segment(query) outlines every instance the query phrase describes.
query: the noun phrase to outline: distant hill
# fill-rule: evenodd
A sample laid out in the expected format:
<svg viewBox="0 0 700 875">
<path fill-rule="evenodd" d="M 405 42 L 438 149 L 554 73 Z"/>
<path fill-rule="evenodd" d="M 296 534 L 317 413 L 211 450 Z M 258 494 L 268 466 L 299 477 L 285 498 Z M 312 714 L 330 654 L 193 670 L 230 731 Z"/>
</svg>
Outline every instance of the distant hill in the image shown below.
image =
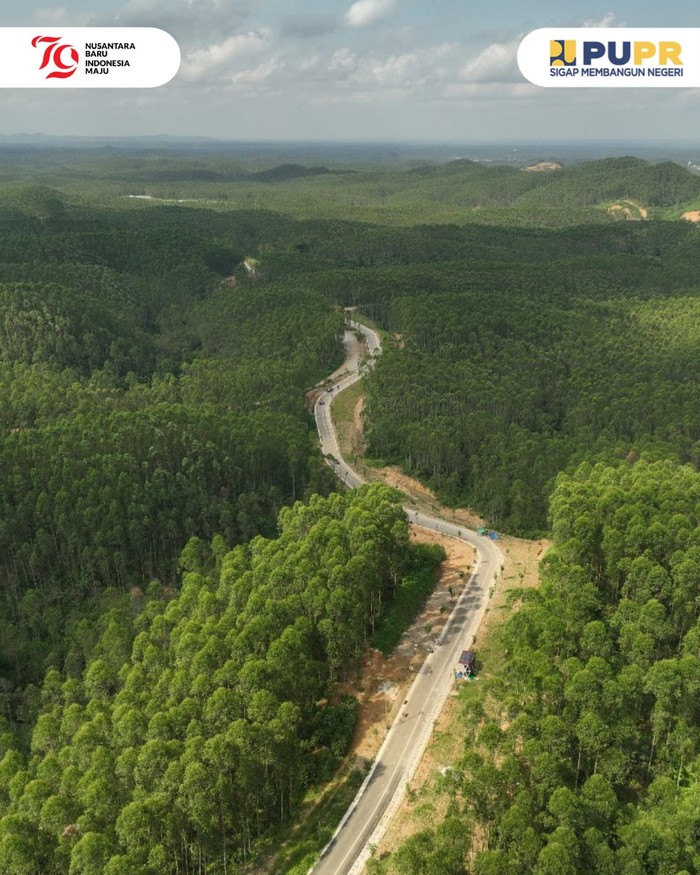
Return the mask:
<svg viewBox="0 0 700 875">
<path fill-rule="evenodd" d="M 329 169 L 321 166 L 317 167 L 306 167 L 296 164 L 284 164 L 272 168 L 254 173 L 249 176 L 250 179 L 260 182 L 279 182 L 298 178 L 323 175 L 332 173 Z"/>
<path fill-rule="evenodd" d="M 532 203 L 555 205 L 565 201 L 583 206 L 623 198 L 637 200 L 648 206 L 668 206 L 692 200 L 700 196 L 700 177 L 672 162 L 653 164 L 634 157 L 623 157 L 583 163 L 564 168 L 557 173 L 536 175 L 539 187 L 520 199 Z"/>
<path fill-rule="evenodd" d="M 700 196 L 700 177 L 674 162 L 652 163 L 633 157 L 621 157 L 586 162 L 563 167 L 547 164 L 548 172 L 524 172 L 532 169 L 480 163 L 463 158 L 440 165 L 415 168 L 394 176 L 393 181 L 402 195 L 410 194 L 434 199 L 438 197 L 445 203 L 466 207 L 587 207 L 623 199 L 639 202 L 645 206 L 666 207 L 693 201 Z"/>
<path fill-rule="evenodd" d="M 129 178 L 134 181 L 159 183 L 182 182 L 212 182 L 225 183 L 254 181 L 259 182 L 283 182 L 295 179 L 329 174 L 334 172 L 325 167 L 307 167 L 296 164 L 283 164 L 252 173 L 240 170 L 216 169 L 209 167 L 180 166 L 179 161 L 176 166 L 166 167 L 151 167 L 132 174 Z"/>
<path fill-rule="evenodd" d="M 241 181 L 246 179 L 246 174 L 226 174 L 204 168 L 185 168 L 181 169 L 171 168 L 161 170 L 153 169 L 134 175 L 132 179 L 145 182 L 167 182 L 200 181 L 204 182 Z"/>
</svg>

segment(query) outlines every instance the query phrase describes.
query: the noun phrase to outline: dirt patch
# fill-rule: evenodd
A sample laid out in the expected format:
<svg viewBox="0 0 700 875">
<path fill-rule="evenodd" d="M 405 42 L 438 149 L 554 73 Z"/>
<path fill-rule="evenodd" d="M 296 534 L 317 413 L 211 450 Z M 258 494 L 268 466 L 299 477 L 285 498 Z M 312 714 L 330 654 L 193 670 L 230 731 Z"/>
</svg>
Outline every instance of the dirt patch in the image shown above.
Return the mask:
<svg viewBox="0 0 700 875">
<path fill-rule="evenodd" d="M 366 444 L 364 438 L 362 414 L 364 407 L 364 396 L 361 395 L 357 400 L 352 411 L 352 420 L 349 437 L 354 455 L 362 455 L 366 450 Z"/>
<path fill-rule="evenodd" d="M 430 488 L 401 471 L 397 466 L 387 466 L 379 469 L 363 466 L 360 462 L 361 472 L 367 479 L 380 480 L 402 491 L 417 508 L 429 514 L 436 514 L 447 520 L 474 529 L 484 525 L 484 520 L 471 508 L 458 508 L 454 509 L 443 506 Z"/>
<path fill-rule="evenodd" d="M 527 172 L 532 172 L 553 171 L 561 169 L 562 165 L 558 163 L 554 162 L 543 162 L 545 161 L 523 168 Z"/>
<path fill-rule="evenodd" d="M 443 518 L 458 524 L 462 524 L 469 528 L 476 529 L 485 525 L 485 520 L 478 515 L 472 508 L 446 508 L 438 503 L 435 508 L 436 512 Z"/>
<path fill-rule="evenodd" d="M 364 408 L 364 396 L 361 396 L 357 401 L 353 409 L 353 414 L 352 423 L 356 433 L 363 433 L 362 413 Z"/>
<path fill-rule="evenodd" d="M 437 504 L 437 499 L 434 493 L 426 486 L 419 481 L 405 474 L 396 466 L 388 466 L 383 468 L 375 470 L 375 476 L 379 477 L 384 480 L 387 484 L 395 487 L 406 493 L 409 497 L 433 504 Z"/>
<path fill-rule="evenodd" d="M 613 204 L 608 208 L 608 212 L 613 215 L 619 217 L 629 220 L 636 220 L 648 218 L 648 210 L 635 202 L 630 200 L 626 200 L 619 203 Z"/>
<path fill-rule="evenodd" d="M 693 211 L 688 211 L 682 214 L 681 218 L 691 222 L 696 222 L 700 221 L 700 210 Z"/>
<path fill-rule="evenodd" d="M 369 762 L 374 758 L 415 676 L 446 622 L 454 605 L 469 577 L 469 572 L 474 560 L 474 550 L 467 544 L 411 525 L 411 540 L 422 543 L 442 543 L 448 558 L 442 563 L 435 588 L 422 611 L 389 657 L 384 657 L 377 649 L 369 649 L 357 679 L 338 686 L 338 694 L 349 693 L 357 697 L 360 705 L 358 720 L 349 756 Z"/>
</svg>

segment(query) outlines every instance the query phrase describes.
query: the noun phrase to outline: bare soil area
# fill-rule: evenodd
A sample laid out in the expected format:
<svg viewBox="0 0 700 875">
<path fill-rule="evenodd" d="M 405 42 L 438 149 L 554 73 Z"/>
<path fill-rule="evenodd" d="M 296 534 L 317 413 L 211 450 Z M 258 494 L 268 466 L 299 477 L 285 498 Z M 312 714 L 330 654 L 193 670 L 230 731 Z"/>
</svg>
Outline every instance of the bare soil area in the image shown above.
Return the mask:
<svg viewBox="0 0 700 875">
<path fill-rule="evenodd" d="M 613 204 L 608 208 L 608 212 L 614 215 L 623 217 L 629 220 L 648 219 L 648 210 L 644 207 L 631 200 L 626 200 L 619 203 Z"/>
<path fill-rule="evenodd" d="M 534 165 L 528 166 L 523 169 L 527 172 L 534 172 L 553 171 L 561 169 L 562 165 L 558 163 L 542 161 Z"/>
<path fill-rule="evenodd" d="M 433 532 L 411 526 L 411 539 L 423 543 L 443 543 L 448 558 L 440 567 L 436 585 L 423 610 L 402 638 L 394 652 L 387 658 L 375 649 L 369 649 L 358 679 L 339 686 L 339 694 L 349 693 L 357 697 L 360 704 L 359 717 L 349 755 L 368 761 L 374 758 L 398 709 L 403 702 L 414 677 L 444 626 L 455 603 L 469 577 L 469 572 L 474 560 L 474 552 L 469 545 L 455 539 L 442 537 Z"/>
<path fill-rule="evenodd" d="M 366 443 L 364 439 L 362 414 L 364 407 L 364 398 L 361 394 L 355 404 L 352 413 L 352 421 L 351 438 L 355 451 L 355 455 L 362 455 L 366 449 Z"/>
<path fill-rule="evenodd" d="M 692 222 L 696 222 L 700 221 L 700 210 L 693 211 L 688 211 L 682 214 L 681 218 Z"/>
</svg>

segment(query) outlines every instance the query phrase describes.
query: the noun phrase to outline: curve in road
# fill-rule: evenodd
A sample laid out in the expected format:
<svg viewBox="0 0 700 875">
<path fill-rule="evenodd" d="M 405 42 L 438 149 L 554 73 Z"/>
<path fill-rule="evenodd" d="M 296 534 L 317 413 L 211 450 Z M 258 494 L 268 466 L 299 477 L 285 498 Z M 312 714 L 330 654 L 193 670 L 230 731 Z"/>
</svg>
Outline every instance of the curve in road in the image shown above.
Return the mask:
<svg viewBox="0 0 700 875">
<path fill-rule="evenodd" d="M 454 669 L 461 651 L 471 646 L 484 613 L 496 574 L 503 560 L 500 550 L 490 539 L 441 518 L 429 516 L 409 506 L 404 506 L 410 523 L 469 543 L 477 553 L 477 564 L 454 608 L 433 652 L 428 655 L 409 691 L 406 702 L 397 715 L 362 785 L 316 865 L 309 871 L 317 875 L 356 875 L 361 872 L 370 854 L 370 847 L 378 843 L 402 799 L 406 785 L 415 772 L 433 729 L 433 725 L 454 683 Z M 345 334 L 346 361 L 336 374 L 338 382 L 317 399 L 314 412 L 322 449 L 328 463 L 348 487 L 355 488 L 365 482 L 342 458 L 331 416 L 332 403 L 338 394 L 361 379 L 366 369 L 372 367 L 381 349 L 380 337 L 370 328 L 351 320 Z M 356 332 L 362 332 L 370 356 L 364 361 Z"/>
</svg>

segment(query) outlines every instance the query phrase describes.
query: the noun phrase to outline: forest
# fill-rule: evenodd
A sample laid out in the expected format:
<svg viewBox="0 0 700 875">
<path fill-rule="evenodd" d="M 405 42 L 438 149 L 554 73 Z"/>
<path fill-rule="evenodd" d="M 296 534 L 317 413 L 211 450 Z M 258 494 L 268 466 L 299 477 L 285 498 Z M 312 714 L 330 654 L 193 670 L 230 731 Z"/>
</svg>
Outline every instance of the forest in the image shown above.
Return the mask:
<svg viewBox="0 0 700 875">
<path fill-rule="evenodd" d="M 209 540 L 217 533 L 233 546 L 259 534 L 273 535 L 280 507 L 315 491 L 328 492 L 332 481 L 317 450 L 302 392 L 341 361 L 342 316 L 318 293 L 297 283 L 245 285 L 245 277 L 233 276 L 250 240 L 222 222 L 214 233 L 194 213 L 178 210 L 109 212 L 70 204 L 55 191 L 37 185 L 9 190 L 0 207 L 0 573 L 0 673 L 7 710 L 15 716 L 25 713 L 25 689 L 40 682 L 45 669 L 69 657 L 74 643 L 80 641 L 84 624 L 101 614 L 103 592 L 110 587 L 145 587 L 153 578 L 170 587 L 178 577 L 178 557 L 191 535 Z"/>
<path fill-rule="evenodd" d="M 448 504 L 472 506 L 492 527 L 523 536 L 554 535 L 539 590 L 513 594 L 513 617 L 503 633 L 504 665 L 462 702 L 468 734 L 463 758 L 448 776 L 451 807 L 440 829 L 423 831 L 373 867 L 386 875 L 679 873 L 700 871 L 697 837 L 699 568 L 700 340 L 696 226 L 677 217 L 699 205 L 700 179 L 677 164 L 616 157 L 537 173 L 463 160 L 396 166 L 251 161 L 153 150 L 17 154 L 0 150 L 0 871 L 15 875 L 236 875 L 250 869 L 269 836 L 298 817 L 304 794 L 333 776 L 353 735 L 357 701 L 337 694 L 338 682 L 354 676 L 368 643 L 395 642 L 402 632 L 391 602 L 398 591 L 422 591 L 443 554 L 410 545 L 398 494 L 379 485 L 342 495 L 319 451 L 305 392 L 341 364 L 344 306 L 380 327 L 385 352 L 365 381 L 365 432 L 370 463 L 394 463 L 431 485 Z"/>
<path fill-rule="evenodd" d="M 642 875 L 646 873 L 695 873 L 700 871 L 700 841 L 698 835 L 700 741 L 700 476 L 694 468 L 673 462 L 637 460 L 612 465 L 583 463 L 572 473 L 558 476 L 550 506 L 554 546 L 546 557 L 539 589 L 514 592 L 520 603 L 502 632 L 499 650 L 505 655 L 500 670 L 483 679 L 478 694 L 463 702 L 464 752 L 445 780 L 451 800 L 446 818 L 437 830 L 417 833 L 386 859 L 371 861 L 372 875 L 585 875 Z"/>
<path fill-rule="evenodd" d="M 397 271 L 401 295 L 392 295 L 384 274 L 365 296 L 375 299 L 361 310 L 386 312 L 380 322 L 399 337 L 367 381 L 367 417 L 370 454 L 401 465 L 434 485 L 448 501 L 473 505 L 495 526 L 531 537 L 547 531 L 547 499 L 557 472 L 585 458 L 617 459 L 640 451 L 698 465 L 700 458 L 699 386 L 700 300 L 692 287 L 695 234 L 663 248 L 658 256 L 610 257 L 607 273 L 604 258 L 579 258 L 525 266 L 477 264 L 461 289 L 447 270 Z M 686 278 L 676 284 L 672 274 L 686 268 Z"/>
<path fill-rule="evenodd" d="M 440 558 L 440 548 L 408 545 L 408 524 L 397 492 L 378 483 L 352 492 L 298 503 L 280 510 L 278 538 L 256 538 L 231 550 L 219 534 L 209 544 L 192 537 L 179 557 L 183 578 L 177 590 L 152 582 L 144 592 L 111 587 L 90 644 L 83 638 L 81 653 L 72 652 L 67 670 L 49 669 L 40 690 L 40 708 L 27 751 L 17 750 L 8 731 L 2 735 L 3 756 L 0 762 L 0 871 L 11 873 L 90 875 L 226 872 L 245 861 L 269 826 L 292 817 L 307 784 L 331 777 L 355 729 L 356 698 L 332 696 L 333 683 L 350 671 L 360 658 L 389 598 L 404 574 L 432 568 Z"/>
</svg>

